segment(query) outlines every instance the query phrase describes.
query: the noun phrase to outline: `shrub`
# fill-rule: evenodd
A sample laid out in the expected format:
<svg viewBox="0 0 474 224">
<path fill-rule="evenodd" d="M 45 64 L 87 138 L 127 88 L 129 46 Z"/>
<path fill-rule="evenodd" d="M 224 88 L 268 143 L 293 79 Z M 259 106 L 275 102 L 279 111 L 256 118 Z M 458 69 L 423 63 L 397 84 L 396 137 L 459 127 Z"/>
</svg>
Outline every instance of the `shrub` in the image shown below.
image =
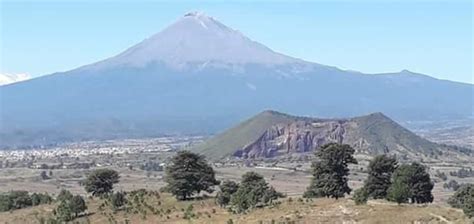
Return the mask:
<svg viewBox="0 0 474 224">
<path fill-rule="evenodd" d="M 7 211 L 12 210 L 19 209 L 31 206 L 38 206 L 36 205 L 51 203 L 53 199 L 47 194 L 38 193 L 34 193 L 30 195 L 27 191 L 10 191 L 12 192 L 4 193 L 0 194 L 0 211 Z"/>
<path fill-rule="evenodd" d="M 42 180 L 46 180 L 51 178 L 47 175 L 47 172 L 43 170 L 42 172 L 41 170 L 40 176 Z"/>
<path fill-rule="evenodd" d="M 443 188 L 452 189 L 453 191 L 457 191 L 460 187 L 462 185 L 458 185 L 460 184 L 455 180 L 450 180 L 449 182 L 444 184 L 443 187 Z"/>
<path fill-rule="evenodd" d="M 56 198 L 57 201 L 63 201 L 72 199 L 73 196 L 71 192 L 67 190 L 63 189 L 62 189 Z"/>
<path fill-rule="evenodd" d="M 115 192 L 117 193 L 112 193 L 109 197 L 110 204 L 113 210 L 117 210 L 119 209 L 127 203 L 127 200 L 124 193 L 122 192 Z"/>
<path fill-rule="evenodd" d="M 365 187 L 364 187 L 357 189 L 354 193 L 353 200 L 354 200 L 356 205 L 366 204 L 368 199 L 369 195 Z"/>
<path fill-rule="evenodd" d="M 193 210 L 194 208 L 192 204 L 189 204 L 187 208 L 186 208 L 184 212 L 183 219 L 190 219 L 195 217 L 195 213 L 194 215 Z"/>
<path fill-rule="evenodd" d="M 34 193 L 31 195 L 32 205 L 34 206 L 42 204 L 48 204 L 52 202 L 53 200 L 51 196 L 46 193 L 45 194 L 39 193 Z"/>
<path fill-rule="evenodd" d="M 232 194 L 230 203 L 231 207 L 230 209 L 236 213 L 240 213 L 244 212 L 249 209 L 256 207 L 260 207 L 265 206 L 269 204 L 274 200 L 283 195 L 275 191 L 273 187 L 269 187 L 263 176 L 254 172 L 247 172 L 242 176 L 242 180 L 236 192 Z"/>
<path fill-rule="evenodd" d="M 33 205 L 32 202 L 31 198 L 28 193 L 28 191 L 11 191 L 9 195 L 10 199 L 12 203 L 12 208 L 15 209 L 19 209 L 31 206 Z"/>
<path fill-rule="evenodd" d="M 439 178 L 444 181 L 446 181 L 448 179 L 447 176 L 444 172 L 440 172 L 438 169 L 435 174 L 435 176 Z"/>
</svg>

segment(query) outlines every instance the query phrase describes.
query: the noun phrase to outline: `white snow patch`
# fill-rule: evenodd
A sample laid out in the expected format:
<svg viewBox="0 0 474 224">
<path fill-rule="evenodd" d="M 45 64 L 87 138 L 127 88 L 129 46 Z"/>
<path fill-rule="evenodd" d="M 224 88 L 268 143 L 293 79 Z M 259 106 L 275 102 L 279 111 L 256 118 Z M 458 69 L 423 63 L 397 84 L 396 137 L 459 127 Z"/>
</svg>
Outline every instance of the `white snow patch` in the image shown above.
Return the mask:
<svg viewBox="0 0 474 224">
<path fill-rule="evenodd" d="M 198 20 L 200 24 L 203 28 L 208 29 L 208 28 L 203 21 L 199 20 Z"/>
<path fill-rule="evenodd" d="M 12 83 L 24 81 L 30 79 L 31 77 L 30 75 L 23 73 L 19 74 L 0 74 L 0 86 L 5 85 L 12 84 Z"/>
</svg>

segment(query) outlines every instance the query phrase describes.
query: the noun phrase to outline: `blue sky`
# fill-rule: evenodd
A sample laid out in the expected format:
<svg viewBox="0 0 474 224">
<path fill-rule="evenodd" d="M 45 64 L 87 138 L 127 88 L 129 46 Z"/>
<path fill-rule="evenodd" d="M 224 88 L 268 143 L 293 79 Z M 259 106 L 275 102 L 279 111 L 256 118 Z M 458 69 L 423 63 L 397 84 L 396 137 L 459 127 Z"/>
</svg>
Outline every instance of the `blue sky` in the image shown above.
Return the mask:
<svg viewBox="0 0 474 224">
<path fill-rule="evenodd" d="M 394 72 L 406 69 L 444 79 L 473 83 L 473 20 L 472 16 L 473 4 L 471 0 L 437 1 L 348 1 L 234 1 L 230 2 L 218 1 L 196 2 L 190 1 L 11 1 L 0 0 L 1 13 L 0 40 L 0 73 L 26 73 L 37 76 L 71 69 L 113 56 L 164 28 L 189 11 L 202 11 L 229 26 L 240 31 L 249 37 L 281 53 L 315 62 L 368 73 Z"/>
</svg>

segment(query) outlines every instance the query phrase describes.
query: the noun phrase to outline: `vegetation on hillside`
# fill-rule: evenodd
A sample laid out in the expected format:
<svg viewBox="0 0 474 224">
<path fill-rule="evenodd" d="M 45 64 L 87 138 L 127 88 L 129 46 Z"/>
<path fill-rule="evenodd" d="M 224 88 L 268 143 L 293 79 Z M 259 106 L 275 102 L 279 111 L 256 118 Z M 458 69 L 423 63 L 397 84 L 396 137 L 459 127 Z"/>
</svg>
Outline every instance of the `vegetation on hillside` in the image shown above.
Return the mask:
<svg viewBox="0 0 474 224">
<path fill-rule="evenodd" d="M 474 217 L 474 184 L 468 184 L 461 186 L 449 200 L 448 202 L 451 206 L 462 209 L 467 216 L 470 217 Z"/>
<path fill-rule="evenodd" d="M 254 208 L 267 206 L 280 197 L 283 197 L 283 195 L 275 190 L 273 187 L 268 185 L 263 176 L 257 173 L 253 172 L 247 172 L 242 176 L 242 180 L 237 189 L 231 196 L 230 201 L 230 210 L 236 213 L 242 213 Z"/>
<path fill-rule="evenodd" d="M 236 149 L 239 149 L 243 147 L 248 143 L 256 141 L 261 134 L 270 127 L 277 124 L 286 124 L 294 121 L 298 118 L 292 116 L 274 111 L 265 111 L 241 123 L 237 126 L 230 129 L 193 148 L 193 150 L 204 155 L 208 158 L 214 160 L 222 159 L 234 153 Z"/>
<path fill-rule="evenodd" d="M 72 220 L 76 218 L 87 209 L 87 206 L 85 200 L 79 195 L 74 195 L 73 197 L 71 193 L 65 195 L 69 195 L 71 196 L 64 197 L 59 200 L 59 204 L 53 211 L 54 216 L 55 214 L 55 219 L 51 219 L 51 221 L 54 220 L 60 222 L 67 222 Z"/>
<path fill-rule="evenodd" d="M 311 199 L 303 199 L 298 196 L 280 200 L 270 206 L 250 210 L 245 213 L 233 213 L 216 205 L 214 198 L 205 198 L 198 200 L 177 201 L 171 194 L 145 190 L 136 190 L 135 193 L 126 192 L 126 197 L 129 202 L 119 210 L 113 210 L 105 199 L 96 198 L 87 200 L 87 211 L 69 223 L 180 223 L 184 224 L 191 223 L 199 224 L 216 223 L 226 223 L 231 219 L 236 223 L 261 223 L 265 224 L 276 223 L 351 223 L 360 222 L 369 224 L 382 223 L 387 224 L 410 223 L 444 223 L 440 218 L 444 218 L 454 223 L 471 223 L 467 217 L 460 211 L 438 205 L 420 206 L 398 206 L 387 203 L 372 203 L 356 206 L 352 201 L 345 199 L 334 200 L 325 198 Z M 30 208 L 0 213 L 0 220 L 10 223 L 60 223 L 51 221 L 52 209 L 55 205 L 42 205 Z M 133 203 L 135 197 L 138 199 Z"/>
<path fill-rule="evenodd" d="M 37 193 L 30 194 L 26 191 L 11 191 L 9 192 L 0 194 L 0 212 L 14 210 L 42 204 L 48 204 L 53 202 L 53 198 L 49 194 Z"/>
</svg>

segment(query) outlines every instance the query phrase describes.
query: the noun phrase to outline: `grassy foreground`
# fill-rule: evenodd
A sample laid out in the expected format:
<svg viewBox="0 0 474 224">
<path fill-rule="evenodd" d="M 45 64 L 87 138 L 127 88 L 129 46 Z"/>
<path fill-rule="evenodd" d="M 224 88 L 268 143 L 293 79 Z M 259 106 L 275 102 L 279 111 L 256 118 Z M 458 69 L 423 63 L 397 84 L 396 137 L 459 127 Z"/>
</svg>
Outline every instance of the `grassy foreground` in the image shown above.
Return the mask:
<svg viewBox="0 0 474 224">
<path fill-rule="evenodd" d="M 307 200 L 294 197 L 281 199 L 281 203 L 272 207 L 255 209 L 247 214 L 232 214 L 216 205 L 213 198 L 191 201 L 178 202 L 168 194 L 161 194 L 157 195 L 149 195 L 144 202 L 135 202 L 130 205 L 128 210 L 112 211 L 109 206 L 103 206 L 104 201 L 99 199 L 88 199 L 87 204 L 89 208 L 87 214 L 75 220 L 71 223 L 224 223 L 238 223 L 343 223 L 472 223 L 460 210 L 438 205 L 398 205 L 389 203 L 385 201 L 369 201 L 367 205 L 356 206 L 352 200 L 346 199 L 333 200 L 324 198 L 320 199 Z M 7 212 L 0 213 L 0 223 L 41 223 L 51 217 L 55 204 L 39 206 Z"/>
</svg>

